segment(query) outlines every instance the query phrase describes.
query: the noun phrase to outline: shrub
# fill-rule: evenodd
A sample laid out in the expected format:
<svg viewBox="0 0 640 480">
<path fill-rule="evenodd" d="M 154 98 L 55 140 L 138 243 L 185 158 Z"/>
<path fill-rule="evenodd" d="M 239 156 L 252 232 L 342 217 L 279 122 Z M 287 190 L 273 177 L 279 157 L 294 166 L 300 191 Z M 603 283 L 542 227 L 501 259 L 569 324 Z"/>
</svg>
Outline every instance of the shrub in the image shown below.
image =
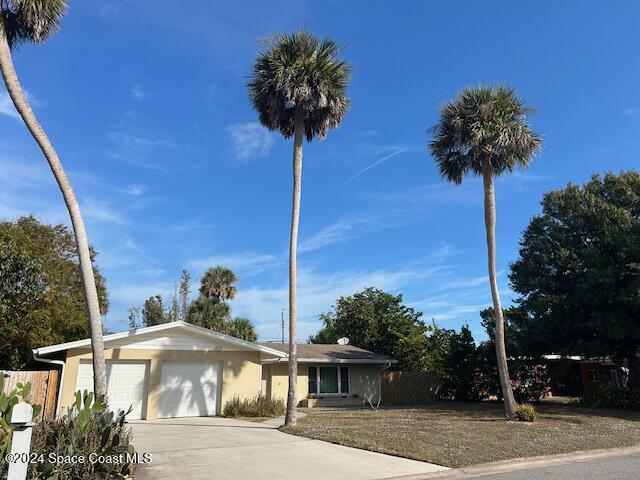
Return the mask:
<svg viewBox="0 0 640 480">
<path fill-rule="evenodd" d="M 62 418 L 40 422 L 34 429 L 31 452 L 42 457 L 43 461 L 32 464 L 29 479 L 34 480 L 49 479 L 64 480 L 87 479 L 97 480 L 108 479 L 122 479 L 130 474 L 135 451 L 130 442 L 130 430 L 125 424 L 127 412 L 121 411 L 116 414 L 108 410 L 102 396 L 94 397 L 93 393 L 76 392 L 74 404 Z M 85 463 L 50 462 L 48 457 L 52 454 L 58 456 L 75 455 L 86 459 Z M 92 456 L 96 459 L 99 455 L 111 458 L 113 462 L 90 462 Z"/>
<path fill-rule="evenodd" d="M 285 405 L 283 399 L 279 398 L 275 399 L 261 395 L 254 397 L 255 398 L 242 400 L 236 395 L 224 405 L 223 412 L 223 417 L 276 417 L 284 414 L 285 410 Z"/>
<path fill-rule="evenodd" d="M 550 385 L 550 376 L 548 371 L 546 365 L 528 362 L 515 362 L 515 368 L 509 367 L 513 370 L 512 379 L 512 383 L 514 395 L 517 402 L 536 402 L 547 395 Z"/>
<path fill-rule="evenodd" d="M 522 404 L 517 406 L 516 410 L 518 419 L 519 421 L 528 422 L 534 422 L 538 419 L 538 414 L 533 405 L 527 404 Z"/>
<path fill-rule="evenodd" d="M 640 392 L 627 388 L 618 388 L 610 382 L 600 384 L 594 394 L 580 398 L 578 405 L 585 407 L 620 409 L 640 409 Z"/>
</svg>

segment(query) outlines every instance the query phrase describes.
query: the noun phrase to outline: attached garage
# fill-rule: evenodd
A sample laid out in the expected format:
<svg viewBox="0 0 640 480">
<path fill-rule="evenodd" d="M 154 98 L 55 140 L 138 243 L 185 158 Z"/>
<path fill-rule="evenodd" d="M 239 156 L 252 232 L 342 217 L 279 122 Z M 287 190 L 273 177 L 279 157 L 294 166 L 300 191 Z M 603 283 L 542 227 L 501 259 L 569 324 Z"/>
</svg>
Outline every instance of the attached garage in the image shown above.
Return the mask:
<svg viewBox="0 0 640 480">
<path fill-rule="evenodd" d="M 158 412 L 158 418 L 212 416 L 217 414 L 218 409 L 220 366 L 219 362 L 208 363 L 162 362 Z"/>
<path fill-rule="evenodd" d="M 108 384 L 107 389 L 110 407 L 115 411 L 133 409 L 127 418 L 131 419 L 144 419 L 143 408 L 145 403 L 147 374 L 148 367 L 146 362 L 120 362 L 108 361 L 107 366 L 107 378 Z M 77 377 L 77 390 L 93 391 L 93 369 L 91 361 L 82 361 L 79 365 Z"/>
<path fill-rule="evenodd" d="M 161 418 L 187 417 L 219 415 L 227 401 L 235 397 L 252 398 L 260 393 L 262 381 L 262 363 L 266 360 L 286 358 L 286 354 L 266 346 L 246 341 L 183 322 L 174 322 L 125 332 L 104 336 L 104 351 L 107 364 L 109 405 L 114 410 L 128 410 L 130 405 L 134 409 L 128 418 L 151 420 Z M 34 349 L 35 358 L 65 359 L 59 396 L 59 408 L 65 409 L 72 405 L 76 390 L 93 390 L 93 376 L 91 358 L 90 339 Z"/>
</svg>

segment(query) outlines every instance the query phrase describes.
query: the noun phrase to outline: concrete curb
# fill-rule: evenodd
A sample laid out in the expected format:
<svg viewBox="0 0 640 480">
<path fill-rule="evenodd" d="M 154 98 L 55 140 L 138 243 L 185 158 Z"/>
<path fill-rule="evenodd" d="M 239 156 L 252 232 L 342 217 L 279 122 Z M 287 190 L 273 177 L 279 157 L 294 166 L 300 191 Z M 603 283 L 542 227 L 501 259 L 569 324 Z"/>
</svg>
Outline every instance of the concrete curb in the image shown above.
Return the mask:
<svg viewBox="0 0 640 480">
<path fill-rule="evenodd" d="M 610 449 L 601 449 L 546 456 L 513 459 L 452 469 L 443 471 L 424 474 L 388 478 L 384 480 L 417 480 L 440 479 L 465 479 L 501 473 L 505 473 L 522 470 L 540 468 L 548 466 L 587 462 L 591 460 L 605 458 L 623 456 L 635 454 L 640 454 L 640 445 L 636 446 Z"/>
</svg>

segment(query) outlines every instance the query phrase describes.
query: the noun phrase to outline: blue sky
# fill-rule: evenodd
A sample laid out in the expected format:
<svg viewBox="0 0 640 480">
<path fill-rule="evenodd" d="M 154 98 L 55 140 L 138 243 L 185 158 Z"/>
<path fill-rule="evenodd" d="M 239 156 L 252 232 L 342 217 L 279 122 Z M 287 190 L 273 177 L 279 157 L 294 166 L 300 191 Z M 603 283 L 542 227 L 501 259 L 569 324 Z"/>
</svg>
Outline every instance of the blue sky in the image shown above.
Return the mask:
<svg viewBox="0 0 640 480">
<path fill-rule="evenodd" d="M 253 60 L 267 36 L 304 27 L 322 36 L 329 35 L 345 46 L 344 57 L 355 65 L 349 92 L 353 104 L 340 129 L 330 132 L 326 140 L 305 145 L 299 267 L 299 332 L 302 340 L 319 328 L 318 314 L 329 309 L 337 297 L 373 285 L 405 296 L 405 301 L 445 327 L 456 328 L 467 321 L 478 338 L 483 336 L 477 312 L 491 302 L 487 282 L 481 182 L 471 177 L 458 187 L 443 183 L 427 151 L 427 129 L 437 120 L 437 107 L 467 85 L 499 82 L 512 86 L 540 111 L 531 121 L 545 139 L 544 149 L 527 171 L 518 172 L 497 182 L 499 284 L 505 303 L 512 297 L 506 276 L 509 263 L 516 258 L 519 238 L 545 191 L 588 179 L 593 172 L 638 168 L 640 112 L 640 65 L 638 57 L 640 7 L 633 1 L 591 2 L 481 2 L 289 1 L 247 2 L 132 0 L 125 2 L 72 1 L 61 32 L 41 47 L 25 46 L 14 54 L 17 71 L 36 111 L 54 143 L 79 195 L 91 242 L 99 252 L 98 263 L 107 280 L 112 306 L 104 322 L 113 332 L 127 328 L 126 310 L 153 294 L 171 295 L 182 268 L 191 270 L 195 284 L 206 267 L 221 263 L 234 269 L 241 279 L 232 312 L 252 318 L 262 339 L 278 338 L 281 309 L 287 305 L 287 251 L 291 193 L 291 142 L 261 128 L 248 101 L 245 86 Z M 46 221 L 68 223 L 66 211 L 47 167 L 2 90 L 0 97 L 0 218 L 32 213 Z"/>
</svg>

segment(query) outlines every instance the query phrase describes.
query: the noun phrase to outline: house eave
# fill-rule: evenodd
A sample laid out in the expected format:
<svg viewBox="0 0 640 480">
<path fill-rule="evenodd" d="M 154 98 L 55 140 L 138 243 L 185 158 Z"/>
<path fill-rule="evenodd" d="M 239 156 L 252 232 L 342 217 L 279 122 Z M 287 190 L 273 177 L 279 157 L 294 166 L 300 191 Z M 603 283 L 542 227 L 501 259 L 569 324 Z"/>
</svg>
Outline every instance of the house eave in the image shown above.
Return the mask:
<svg viewBox="0 0 640 480">
<path fill-rule="evenodd" d="M 178 321 L 138 329 L 126 332 L 122 332 L 108 335 L 104 337 L 105 348 L 110 348 L 109 343 L 120 339 L 134 337 L 150 333 L 177 328 L 181 328 L 194 333 L 214 339 L 222 340 L 241 347 L 266 354 L 272 355 L 279 358 L 286 358 L 287 354 L 272 348 L 246 341 L 201 327 L 184 322 Z M 76 348 L 85 348 L 91 346 L 91 338 L 33 349 L 33 353 L 39 356 L 47 355 Z"/>
</svg>

